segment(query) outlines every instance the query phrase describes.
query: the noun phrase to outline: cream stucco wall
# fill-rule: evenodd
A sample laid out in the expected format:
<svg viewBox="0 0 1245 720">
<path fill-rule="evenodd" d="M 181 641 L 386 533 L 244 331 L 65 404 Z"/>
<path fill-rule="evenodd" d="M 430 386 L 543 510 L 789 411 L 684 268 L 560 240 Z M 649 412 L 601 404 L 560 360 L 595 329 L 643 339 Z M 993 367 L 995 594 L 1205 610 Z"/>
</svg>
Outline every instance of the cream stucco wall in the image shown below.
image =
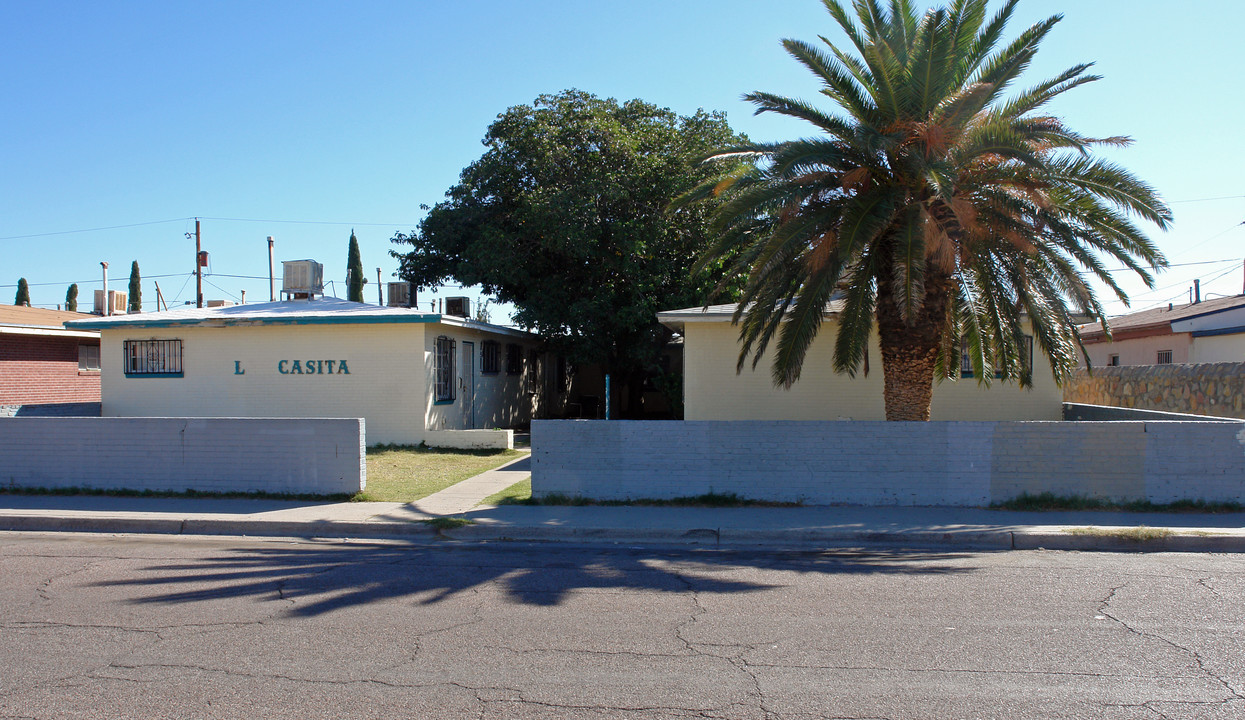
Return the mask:
<svg viewBox="0 0 1245 720">
<path fill-rule="evenodd" d="M 102 415 L 109 416 L 266 417 L 364 417 L 367 443 L 417 443 L 423 440 L 425 395 L 428 384 L 423 362 L 424 324 L 338 324 L 334 325 L 286 325 L 104 329 L 101 333 Z M 183 377 L 125 377 L 123 370 L 123 341 L 127 340 L 180 339 L 183 344 Z M 333 375 L 322 361 L 316 374 L 290 372 L 296 359 L 303 368 L 309 361 L 334 360 Z M 340 372 L 340 361 L 346 360 L 348 373 Z M 282 360 L 287 373 L 278 372 Z"/>
<path fill-rule="evenodd" d="M 423 341 L 424 366 L 429 382 L 429 392 L 425 400 L 426 405 L 427 427 L 436 430 L 507 428 L 525 424 L 531 421 L 535 397 L 524 380 L 528 364 L 528 355 L 533 343 L 513 336 L 499 335 L 465 327 L 429 325 Z M 455 362 L 456 388 L 454 401 L 437 403 L 433 390 L 435 343 L 438 336 L 447 336 L 455 341 Z M 498 342 L 498 373 L 484 374 L 482 367 L 482 351 L 485 340 Z M 507 374 L 507 346 L 511 343 L 518 344 L 522 353 L 524 371 L 517 375 Z M 467 386 L 474 374 L 474 393 L 467 393 Z M 474 403 L 468 402 L 474 395 Z"/>
<path fill-rule="evenodd" d="M 1197 362 L 1190 359 L 1191 338 L 1189 333 L 1174 333 L 1135 338 L 1117 339 L 1110 342 L 1093 343 L 1085 345 L 1094 368 L 1110 365 L 1110 356 L 1119 354 L 1120 358 L 1119 365 L 1127 366 L 1156 364 L 1158 351 L 1171 350 L 1173 363 Z"/>
<path fill-rule="evenodd" d="M 738 329 L 727 322 L 688 322 L 685 326 L 685 419 L 690 420 L 879 420 L 884 419 L 882 363 L 876 333 L 870 343 L 868 377 L 859 372 L 855 378 L 834 373 L 831 362 L 835 323 L 825 322 L 804 363 L 801 378 L 789 391 L 774 387 L 770 377 L 771 354 L 767 353 L 754 371 L 748 364 L 738 376 L 735 369 L 738 355 Z M 1035 348 L 1034 388 L 1027 390 L 996 380 L 986 389 L 970 378 L 936 384 L 931 413 L 932 420 L 1057 420 L 1062 418 L 1062 393 L 1051 376 L 1039 350 Z"/>
<path fill-rule="evenodd" d="M 1188 363 L 1245 362 L 1245 333 L 1236 333 L 1221 335 L 1197 337 L 1192 340 Z"/>
</svg>

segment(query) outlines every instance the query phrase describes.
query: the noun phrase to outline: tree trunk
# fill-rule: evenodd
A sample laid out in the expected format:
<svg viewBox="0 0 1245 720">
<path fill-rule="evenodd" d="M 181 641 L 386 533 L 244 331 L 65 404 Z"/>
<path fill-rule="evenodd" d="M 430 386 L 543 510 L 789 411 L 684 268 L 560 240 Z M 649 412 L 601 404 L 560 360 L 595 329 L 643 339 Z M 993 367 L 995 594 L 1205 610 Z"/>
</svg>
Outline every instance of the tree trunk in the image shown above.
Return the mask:
<svg viewBox="0 0 1245 720">
<path fill-rule="evenodd" d="M 880 281 L 877 304 L 877 316 L 883 368 L 885 415 L 887 421 L 929 421 L 936 362 L 946 319 L 948 295 L 952 280 L 945 277 L 927 277 L 925 302 L 909 325 L 902 318 L 888 282 Z"/>
</svg>

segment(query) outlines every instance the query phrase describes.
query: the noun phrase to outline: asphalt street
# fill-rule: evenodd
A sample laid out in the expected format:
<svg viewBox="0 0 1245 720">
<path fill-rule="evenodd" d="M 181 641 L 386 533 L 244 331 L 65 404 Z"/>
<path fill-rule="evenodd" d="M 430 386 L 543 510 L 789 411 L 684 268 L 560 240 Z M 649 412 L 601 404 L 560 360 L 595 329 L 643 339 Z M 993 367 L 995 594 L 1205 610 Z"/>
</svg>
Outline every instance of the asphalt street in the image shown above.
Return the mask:
<svg viewBox="0 0 1245 720">
<path fill-rule="evenodd" d="M 501 543 L 305 540 L 0 532 L 0 718 L 889 718 L 1241 718 L 1245 713 L 1245 559 L 1241 554 L 909 551 L 890 549 L 778 552 Z"/>
</svg>

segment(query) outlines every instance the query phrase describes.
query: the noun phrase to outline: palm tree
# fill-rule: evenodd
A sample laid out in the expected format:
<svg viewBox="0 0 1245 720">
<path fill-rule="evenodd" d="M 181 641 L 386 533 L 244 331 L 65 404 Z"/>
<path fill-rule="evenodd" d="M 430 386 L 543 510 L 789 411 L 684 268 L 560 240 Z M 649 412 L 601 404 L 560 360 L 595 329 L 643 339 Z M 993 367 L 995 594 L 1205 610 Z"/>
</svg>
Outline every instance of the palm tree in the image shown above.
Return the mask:
<svg viewBox="0 0 1245 720">
<path fill-rule="evenodd" d="M 987 22 L 987 0 L 960 0 L 919 17 L 909 0 L 854 0 L 856 22 L 836 0 L 822 0 L 858 54 L 846 52 L 822 36 L 826 48 L 788 38 L 783 47 L 822 82 L 821 92 L 838 107 L 828 112 L 806 102 L 759 91 L 744 95 L 758 110 L 810 121 L 821 136 L 780 143 L 756 143 L 726 149 L 712 156 L 734 168 L 686 197 L 727 194 L 716 221 L 721 238 L 703 259 L 706 263 L 734 257 L 734 274 L 747 279 L 735 321 L 741 328 L 740 370 L 751 354 L 753 368 L 776 338 L 772 370 L 774 384 L 791 388 L 832 299 L 838 320 L 833 369 L 853 376 L 866 362 L 873 326 L 879 331 L 887 420 L 928 420 L 934 377 L 958 377 L 962 352 L 967 353 L 980 383 L 996 375 L 1031 387 L 1027 327 L 1049 360 L 1056 382 L 1062 382 L 1084 352 L 1075 323 L 1105 319 L 1103 308 L 1082 273 L 1092 274 L 1128 302 L 1106 265 L 1121 262 L 1153 287 L 1152 271 L 1166 266 L 1167 260 L 1131 220 L 1136 216 L 1166 229 L 1172 215 L 1154 191 L 1122 168 L 1090 155 L 1096 145 L 1129 145 L 1129 138 L 1086 138 L 1040 110 L 1054 97 L 1097 79 L 1084 63 L 1007 98 L 1005 92 L 1030 64 L 1039 45 L 1062 16 L 1037 23 L 997 51 L 1017 0 L 1010 0 Z"/>
</svg>

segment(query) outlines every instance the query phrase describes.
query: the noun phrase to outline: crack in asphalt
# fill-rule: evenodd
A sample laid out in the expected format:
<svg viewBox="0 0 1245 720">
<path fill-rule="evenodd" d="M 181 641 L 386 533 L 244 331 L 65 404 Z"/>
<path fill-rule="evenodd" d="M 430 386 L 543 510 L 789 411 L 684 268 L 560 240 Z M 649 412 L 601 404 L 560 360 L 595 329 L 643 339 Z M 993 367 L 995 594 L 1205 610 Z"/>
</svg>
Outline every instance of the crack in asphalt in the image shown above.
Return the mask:
<svg viewBox="0 0 1245 720">
<path fill-rule="evenodd" d="M 709 614 L 693 582 L 676 567 L 671 567 L 668 572 L 685 585 L 693 603 L 694 610 L 687 619 L 675 625 L 675 636 L 688 651 L 699 657 L 710 657 L 724 660 L 732 665 L 748 679 L 752 686 L 752 693 L 756 698 L 758 710 L 767 718 L 773 715 L 767 706 L 767 699 L 756 674 L 751 669 L 743 656 L 745 650 L 741 649 L 734 657 L 726 657 L 705 652 L 695 643 L 684 636 L 684 630 L 699 622 L 701 618 Z M 719 644 L 711 647 L 724 647 Z"/>
<path fill-rule="evenodd" d="M 1112 587 L 1105 598 L 1101 601 L 1098 610 L 1100 614 L 1118 624 L 1131 633 L 1143 638 L 1156 640 L 1182 652 L 1189 654 L 1193 659 L 1199 671 L 1209 678 L 1220 684 L 1232 699 L 1245 700 L 1245 695 L 1233 688 L 1228 680 L 1218 675 L 1206 665 L 1200 653 L 1192 648 L 1184 646 L 1157 633 L 1147 632 L 1134 627 L 1119 617 L 1111 613 L 1110 608 L 1111 603 L 1118 591 L 1130 584 L 1125 583 L 1118 586 Z"/>
<path fill-rule="evenodd" d="M 1225 698 L 1218 701 L 1174 700 L 1150 700 L 1140 703 L 1122 703 L 1118 704 L 1104 703 L 1104 707 L 1129 709 L 1138 708 L 1146 710 L 1155 714 L 1165 720 L 1176 720 L 1155 705 L 1169 705 L 1178 706 L 1182 708 L 1203 706 L 1208 707 L 1223 706 L 1243 702 L 1237 698 Z"/>
</svg>

